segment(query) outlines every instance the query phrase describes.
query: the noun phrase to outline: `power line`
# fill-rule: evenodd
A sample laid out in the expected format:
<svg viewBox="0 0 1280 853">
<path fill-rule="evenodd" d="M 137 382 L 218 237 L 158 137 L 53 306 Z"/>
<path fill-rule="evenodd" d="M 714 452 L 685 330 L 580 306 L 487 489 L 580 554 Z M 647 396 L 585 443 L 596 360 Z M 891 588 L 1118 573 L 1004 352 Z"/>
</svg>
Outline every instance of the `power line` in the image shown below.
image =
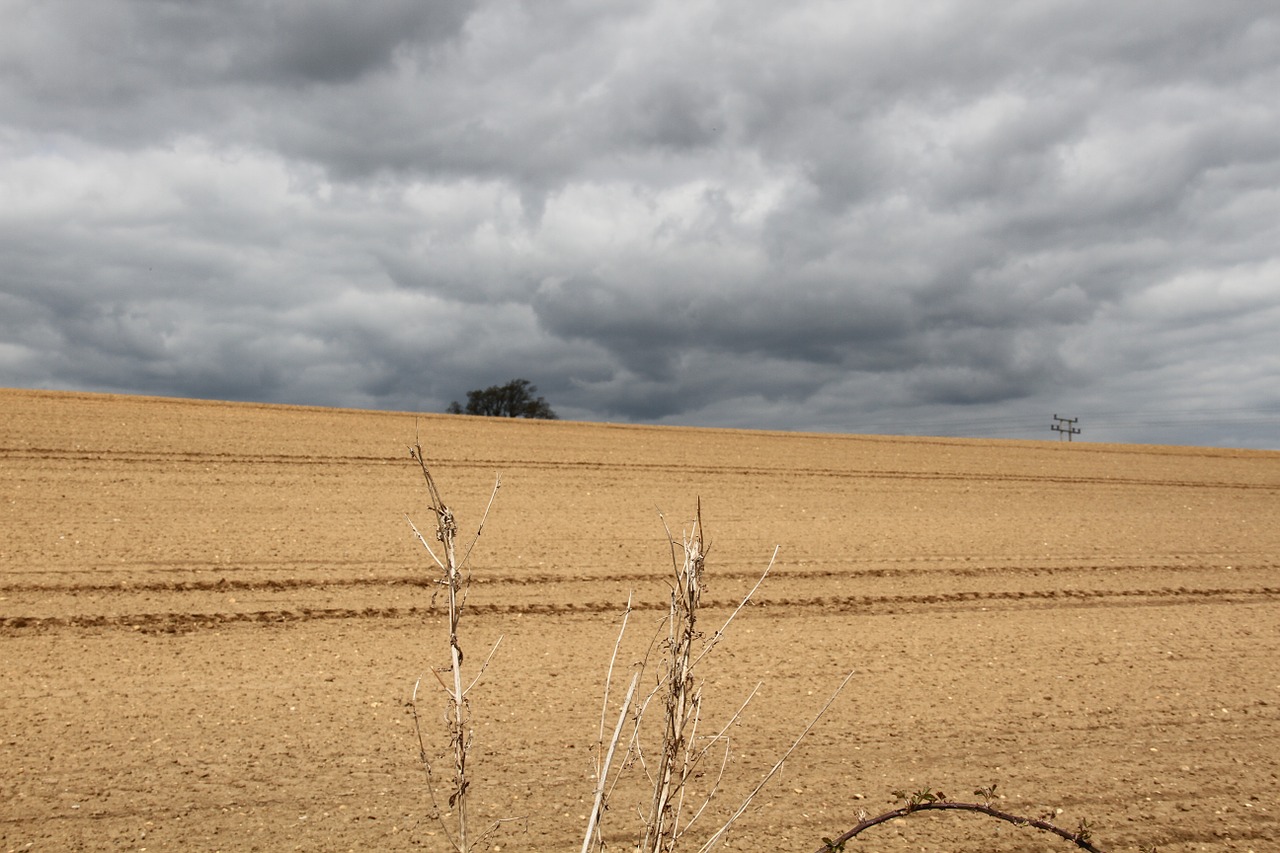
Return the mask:
<svg viewBox="0 0 1280 853">
<path fill-rule="evenodd" d="M 1055 413 L 1053 417 L 1054 422 L 1050 428 L 1064 436 L 1069 443 L 1072 440 L 1073 436 L 1082 432 L 1081 428 L 1075 426 L 1079 419 L 1060 416 Z"/>
<path fill-rule="evenodd" d="M 1083 410 L 1078 418 L 1088 422 L 1093 436 L 1106 431 L 1125 430 L 1162 431 L 1174 429 L 1213 427 L 1230 428 L 1269 426 L 1280 428 L 1280 404 L 1255 407 L 1233 407 L 1217 409 L 1193 408 L 1114 410 Z M 948 417 L 911 419 L 905 429 L 902 422 L 864 422 L 857 425 L 860 430 L 885 434 L 924 435 L 968 437 L 1035 435 L 1045 428 L 1045 417 L 1038 415 Z"/>
</svg>

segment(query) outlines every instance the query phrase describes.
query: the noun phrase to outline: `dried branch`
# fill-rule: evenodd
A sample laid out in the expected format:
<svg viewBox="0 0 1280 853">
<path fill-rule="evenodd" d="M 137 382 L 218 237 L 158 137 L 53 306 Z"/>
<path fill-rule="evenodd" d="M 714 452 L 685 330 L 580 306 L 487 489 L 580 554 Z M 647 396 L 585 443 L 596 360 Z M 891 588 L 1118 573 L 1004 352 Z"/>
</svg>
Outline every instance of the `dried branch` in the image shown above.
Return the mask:
<svg viewBox="0 0 1280 853">
<path fill-rule="evenodd" d="M 736 821 L 746 812 L 757 795 L 780 770 L 787 760 L 835 701 L 856 671 L 850 671 L 809 723 L 800 733 L 787 750 L 743 801 L 739 807 L 712 837 L 699 849 L 698 853 L 708 853 L 722 840 Z"/>
<path fill-rule="evenodd" d="M 473 736 L 467 696 L 479 681 L 501 642 L 500 636 L 475 676 L 465 688 L 462 669 L 463 657 L 458 631 L 461 613 L 467 592 L 469 577 L 463 577 L 462 567 L 479 537 L 501 482 L 500 477 L 496 482 L 481 522 L 462 560 L 458 560 L 456 541 L 458 530 L 452 510 L 445 503 L 428 467 L 420 443 L 410 448 L 411 457 L 418 463 L 428 490 L 431 510 L 436 514 L 436 541 L 441 549 L 438 554 L 410 519 L 409 524 L 443 574 L 436 584 L 447 592 L 448 620 L 449 664 L 440 671 L 431 670 L 441 685 L 447 698 L 446 717 L 453 762 L 453 781 L 447 804 L 456 821 L 455 831 L 451 832 L 441 816 L 434 789 L 431 785 L 431 769 L 418 721 L 416 683 L 413 696 L 413 711 L 419 739 L 420 753 L 427 772 L 434 812 L 444 828 L 451 845 L 457 853 L 468 853 L 491 832 L 492 827 L 477 839 L 471 837 L 468 803 L 469 781 L 467 764 Z M 451 684 L 441 677 L 441 671 L 451 674 Z"/>
<path fill-rule="evenodd" d="M 682 831 L 686 831 L 696 823 L 711 803 L 718 791 L 730 758 L 730 743 L 727 733 L 730 728 L 736 724 L 745 710 L 760 690 L 763 682 L 758 682 L 748 696 L 716 735 L 711 738 L 708 743 L 697 755 L 694 764 L 699 763 L 718 742 L 724 742 L 724 753 L 715 782 L 710 786 L 699 808 L 685 825 Z"/>
<path fill-rule="evenodd" d="M 916 812 L 938 810 L 963 811 L 981 813 L 1017 826 L 1031 827 L 1057 836 L 1081 849 L 1094 853 L 1105 853 L 1102 849 L 1095 846 L 1091 841 L 1091 833 L 1087 825 L 1082 821 L 1079 829 L 1074 833 L 1044 820 L 1022 817 L 995 808 L 988 803 L 966 802 L 953 802 L 938 798 L 932 801 L 919 802 L 914 796 L 906 805 L 875 817 L 865 819 L 844 833 L 832 839 L 824 839 L 824 845 L 814 853 L 829 853 L 834 850 L 842 849 L 845 843 L 867 829 L 889 821 L 906 817 Z"/>
<path fill-rule="evenodd" d="M 632 611 L 633 591 L 629 591 L 627 603 L 623 613 L 620 629 L 611 655 L 604 686 L 600 724 L 597 748 L 602 749 L 604 740 L 606 719 L 608 708 L 608 701 L 611 688 L 614 667 L 625 635 L 630 615 Z M 630 704 L 624 703 L 624 709 Z"/>
<path fill-rule="evenodd" d="M 615 755 L 615 751 L 625 726 L 626 719 L 631 707 L 631 702 L 640 678 L 641 673 L 637 671 L 633 676 L 623 702 L 621 711 L 606 753 L 597 773 L 597 782 L 592 809 L 582 848 L 582 853 L 589 853 L 594 841 L 599 842 L 597 830 L 605 806 L 607 790 L 607 778 Z"/>
<path fill-rule="evenodd" d="M 430 759 L 423 736 L 420 717 L 417 706 L 417 695 L 421 681 L 420 677 L 414 685 L 409 706 L 414 726 L 415 733 L 419 748 L 419 757 L 424 769 L 429 797 L 431 802 L 431 816 L 440 822 L 450 846 L 456 849 L 457 845 L 449 828 L 440 818 L 441 812 L 436 794 L 434 778 Z"/>
<path fill-rule="evenodd" d="M 477 685 L 487 669 L 492 659 L 505 636 L 501 634 L 496 641 L 470 683 L 463 692 L 464 698 Z"/>
<path fill-rule="evenodd" d="M 466 566 L 472 551 L 482 533 L 491 509 L 496 499 L 497 494 L 501 486 L 501 477 L 500 475 L 495 478 L 495 482 L 487 504 L 475 533 L 464 554 L 459 566 Z"/>
<path fill-rule="evenodd" d="M 707 643 L 701 652 L 693 662 L 692 666 L 696 667 L 703 658 L 718 645 L 729 625 L 739 613 L 752 599 L 759 588 L 767 577 L 774 566 L 781 546 L 776 546 L 773 554 L 763 573 L 752 588 L 741 600 L 735 609 Z"/>
<path fill-rule="evenodd" d="M 441 570 L 447 571 L 446 566 L 436 554 L 430 545 L 406 513 L 405 517 L 416 537 L 424 547 Z"/>
</svg>

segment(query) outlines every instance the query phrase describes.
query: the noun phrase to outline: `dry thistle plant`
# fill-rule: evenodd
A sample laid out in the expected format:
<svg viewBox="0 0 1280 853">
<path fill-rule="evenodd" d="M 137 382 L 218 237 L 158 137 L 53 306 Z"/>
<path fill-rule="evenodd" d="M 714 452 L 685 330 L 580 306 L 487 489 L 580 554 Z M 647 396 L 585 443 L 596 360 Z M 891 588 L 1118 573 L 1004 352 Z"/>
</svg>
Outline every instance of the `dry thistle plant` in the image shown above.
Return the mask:
<svg viewBox="0 0 1280 853">
<path fill-rule="evenodd" d="M 702 720 L 702 684 L 695 678 L 695 669 L 720 643 L 729 625 L 755 594 L 775 564 L 778 548 L 759 579 L 717 631 L 708 640 L 698 627 L 708 545 L 705 539 L 699 503 L 691 531 L 677 541 L 668 527 L 667 534 L 672 553 L 673 580 L 668 610 L 629 684 L 623 708 L 606 749 L 604 740 L 609 688 L 630 610 L 629 602 L 606 678 L 605 705 L 601 720 L 596 795 L 581 853 L 604 849 L 598 826 L 619 774 L 609 778 L 629 714 L 631 723 L 623 768 L 635 764 L 644 769 L 651 793 L 647 809 L 639 809 L 643 830 L 636 849 L 644 853 L 672 853 L 680 848 L 687 833 L 702 818 L 719 791 L 730 757 L 729 730 L 736 724 L 760 687 L 758 683 L 726 723 L 710 736 L 697 733 Z M 745 799 L 697 850 L 701 853 L 714 849 L 829 707 L 852 676 L 851 672 L 797 739 Z M 705 759 L 715 751 L 720 764 L 704 795 L 687 803 L 688 785 Z M 637 684 L 650 658 L 662 658 L 662 668 L 646 697 L 632 704 Z M 653 752 L 647 755 L 643 733 L 647 711 L 656 704 L 661 715 Z"/>
<path fill-rule="evenodd" d="M 698 611 L 703 590 L 706 552 L 699 508 L 692 532 L 682 542 L 683 562 L 673 558 L 675 574 L 666 621 L 668 636 L 664 644 L 667 654 L 664 673 L 655 689 L 663 704 L 661 745 L 653 775 L 653 793 L 640 850 L 655 853 L 673 850 L 681 832 L 680 822 L 686 782 L 702 756 L 694 748 L 693 741 L 701 715 L 702 689 L 693 682 L 692 667 L 695 641 L 701 636 L 697 630 Z"/>
<path fill-rule="evenodd" d="M 467 774 L 467 761 L 474 734 L 470 721 L 468 695 L 479 681 L 502 640 L 498 639 L 471 681 L 464 686 L 462 649 L 459 642 L 458 629 L 470 579 L 469 572 L 464 573 L 471 551 L 480 536 L 501 483 L 500 477 L 496 482 L 477 530 L 461 559 L 457 554 L 457 524 L 452 511 L 444 502 L 425 461 L 419 442 L 410 449 L 411 456 L 419 465 L 427 486 L 432 510 L 436 517 L 435 540 L 440 550 L 439 554 L 411 521 L 407 519 L 416 536 L 443 574 L 435 583 L 446 594 L 450 659 L 448 665 L 430 670 L 447 697 L 446 723 L 453 766 L 447 800 L 448 812 L 442 812 L 436 793 L 436 782 L 418 711 L 417 699 L 421 678 L 415 683 L 410 704 L 420 756 L 426 775 L 433 816 L 439 821 L 453 849 L 459 853 L 470 853 L 497 825 L 493 825 L 477 838 L 470 823 L 468 804 L 469 781 Z M 452 825 L 445 819 L 452 815 Z"/>
</svg>

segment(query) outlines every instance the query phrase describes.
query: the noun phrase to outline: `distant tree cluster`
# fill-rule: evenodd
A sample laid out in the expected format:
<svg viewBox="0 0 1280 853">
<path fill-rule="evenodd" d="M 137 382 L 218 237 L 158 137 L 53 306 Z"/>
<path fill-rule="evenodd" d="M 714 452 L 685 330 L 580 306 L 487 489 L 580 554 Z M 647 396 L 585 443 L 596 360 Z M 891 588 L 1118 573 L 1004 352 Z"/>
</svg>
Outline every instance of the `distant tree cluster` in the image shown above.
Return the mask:
<svg viewBox="0 0 1280 853">
<path fill-rule="evenodd" d="M 537 387 L 525 379 L 514 379 L 503 385 L 468 391 L 465 409 L 456 400 L 447 407 L 447 413 L 500 417 L 540 419 L 557 419 L 558 417 L 543 397 L 535 397 Z"/>
</svg>

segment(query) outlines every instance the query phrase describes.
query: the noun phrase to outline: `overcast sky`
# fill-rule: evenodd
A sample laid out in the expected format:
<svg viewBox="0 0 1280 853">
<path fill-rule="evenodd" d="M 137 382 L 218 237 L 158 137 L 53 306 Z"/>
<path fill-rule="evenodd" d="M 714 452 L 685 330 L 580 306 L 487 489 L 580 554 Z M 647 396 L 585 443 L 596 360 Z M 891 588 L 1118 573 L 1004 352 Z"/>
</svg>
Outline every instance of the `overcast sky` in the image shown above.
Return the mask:
<svg viewBox="0 0 1280 853">
<path fill-rule="evenodd" d="M 566 419 L 819 431 L 1051 438 L 1052 415 L 1078 417 L 1082 440 L 1280 448 L 1280 5 L 1273 0 L 759 2 L 322 0 L 0 0 L 0 385 L 440 412 L 471 389 L 527 377 Z"/>
</svg>

